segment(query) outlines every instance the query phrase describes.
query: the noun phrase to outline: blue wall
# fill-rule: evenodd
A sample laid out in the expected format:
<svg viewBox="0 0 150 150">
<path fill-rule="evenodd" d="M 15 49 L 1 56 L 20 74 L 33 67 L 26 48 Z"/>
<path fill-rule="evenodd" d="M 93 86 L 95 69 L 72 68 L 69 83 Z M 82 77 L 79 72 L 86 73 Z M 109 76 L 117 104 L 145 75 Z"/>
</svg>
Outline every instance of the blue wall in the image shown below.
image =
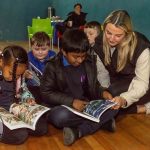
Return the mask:
<svg viewBox="0 0 150 150">
<path fill-rule="evenodd" d="M 27 40 L 27 25 L 31 25 L 31 21 L 33 17 L 35 17 L 39 16 L 43 18 L 47 17 L 48 7 L 49 6 L 53 6 L 55 9 L 56 15 L 60 16 L 64 19 L 66 18 L 66 14 L 71 11 L 73 10 L 73 5 L 78 2 L 82 4 L 83 6 L 83 11 L 88 13 L 87 17 L 87 21 L 94 20 L 96 20 L 102 23 L 104 19 L 112 10 L 117 9 L 126 9 L 129 13 L 132 18 L 135 30 L 137 30 L 143 33 L 150 39 L 150 11 L 149 7 L 150 5 L 150 1 L 148 0 L 93 0 L 1 0 L 0 5 L 0 40 Z"/>
<path fill-rule="evenodd" d="M 55 9 L 56 13 L 56 15 L 60 16 L 65 19 L 67 13 L 73 10 L 73 5 L 78 2 L 82 4 L 84 13 L 85 12 L 88 12 L 87 19 L 87 21 L 96 20 L 102 23 L 106 16 L 112 11 L 116 9 L 124 9 L 128 11 L 132 19 L 134 28 L 136 30 L 143 33 L 150 39 L 150 1 L 148 0 L 53 0 L 52 4 Z"/>
<path fill-rule="evenodd" d="M 51 5 L 51 0 L 1 0 L 0 5 L 0 40 L 27 40 L 27 25 L 31 25 L 31 21 L 33 17 L 35 17 L 39 16 L 44 18 L 47 17 L 48 7 L 49 6 Z"/>
</svg>

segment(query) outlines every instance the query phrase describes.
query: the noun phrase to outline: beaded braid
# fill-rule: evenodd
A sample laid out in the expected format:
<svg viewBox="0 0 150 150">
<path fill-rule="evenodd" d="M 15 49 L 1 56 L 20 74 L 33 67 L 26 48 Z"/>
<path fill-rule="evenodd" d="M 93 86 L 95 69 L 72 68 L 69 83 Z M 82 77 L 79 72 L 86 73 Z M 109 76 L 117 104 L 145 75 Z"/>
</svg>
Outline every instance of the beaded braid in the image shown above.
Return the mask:
<svg viewBox="0 0 150 150">
<path fill-rule="evenodd" d="M 17 80 L 16 75 L 17 67 L 19 63 L 26 64 L 28 63 L 28 57 L 26 52 L 25 49 L 22 48 L 22 47 L 14 45 L 10 46 L 9 46 L 5 48 L 4 49 L 2 55 L 3 59 L 7 65 L 8 64 L 9 64 L 11 59 L 13 59 L 14 63 L 13 64 L 12 77 L 13 83 L 14 93 L 14 97 L 13 102 L 18 103 L 19 101 L 18 97 L 17 96 L 17 88 L 16 90 Z M 22 76 L 21 79 L 22 81 Z"/>
<path fill-rule="evenodd" d="M 17 80 L 16 77 L 16 72 L 18 64 L 17 58 L 16 61 L 14 63 L 13 68 L 13 72 L 12 76 L 13 82 L 14 94 L 14 98 L 13 102 L 15 103 L 19 103 L 19 99 L 17 97 L 16 92 L 17 94 L 16 87 Z"/>
</svg>

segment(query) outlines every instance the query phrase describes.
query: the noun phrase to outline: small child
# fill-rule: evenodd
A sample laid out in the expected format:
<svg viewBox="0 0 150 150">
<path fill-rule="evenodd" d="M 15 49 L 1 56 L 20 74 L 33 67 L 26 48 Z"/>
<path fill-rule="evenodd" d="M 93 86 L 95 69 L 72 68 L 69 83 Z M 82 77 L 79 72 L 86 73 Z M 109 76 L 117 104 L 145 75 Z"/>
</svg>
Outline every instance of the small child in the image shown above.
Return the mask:
<svg viewBox="0 0 150 150">
<path fill-rule="evenodd" d="M 96 55 L 97 57 L 97 76 L 99 83 L 100 81 L 101 86 L 105 87 L 109 87 L 110 83 L 110 81 L 109 74 L 99 57 L 96 53 L 95 49 L 100 50 L 99 38 L 101 34 L 102 30 L 101 28 L 101 24 L 99 22 L 95 21 L 92 21 L 85 24 L 84 28 L 84 32 L 85 32 L 88 38 L 90 44 L 90 48 L 89 53 L 92 55 Z"/>
<path fill-rule="evenodd" d="M 34 98 L 31 94 L 27 89 L 24 82 L 23 78 L 22 78 L 28 64 L 28 57 L 26 52 L 22 47 L 18 46 L 9 46 L 5 48 L 4 48 L 3 52 L 0 55 L 0 107 L 1 107 L 9 111 L 11 104 L 20 102 L 20 101 L 29 103 L 30 105 L 35 104 L 35 102 Z M 4 125 L 2 121 L 0 121 L 0 141 L 4 143 L 11 144 L 21 144 L 27 139 L 28 135 L 29 134 L 38 136 L 46 134 L 48 130 L 48 126 L 46 122 L 43 117 L 41 117 L 38 122 L 35 131 L 24 129 L 26 128 L 14 129 L 16 130 L 11 130 Z M 26 88 L 26 90 L 23 89 Z"/>
<path fill-rule="evenodd" d="M 62 39 L 62 51 L 59 52 L 57 56 L 52 59 L 48 62 L 41 80 L 41 93 L 45 101 L 50 108 L 51 106 L 51 110 L 47 116 L 49 122 L 53 124 L 56 128 L 63 128 L 64 138 L 64 144 L 69 145 L 73 144 L 76 140 L 86 135 L 94 133 L 107 124 L 108 130 L 115 132 L 115 123 L 113 118 L 116 114 L 118 110 L 110 109 L 104 113 L 101 117 L 101 122 L 97 123 L 78 116 L 61 105 L 66 105 L 74 108 L 79 111 L 83 111 L 87 103 L 91 100 L 102 99 L 100 98 L 108 99 L 112 98 L 111 94 L 103 89 L 100 85 L 97 79 L 96 65 L 95 58 L 87 54 L 87 52 L 89 49 L 89 43 L 86 35 L 83 31 L 76 29 L 71 29 L 64 32 Z"/>
<path fill-rule="evenodd" d="M 36 100 L 41 100 L 41 97 L 39 93 L 40 93 L 39 89 L 40 83 L 40 79 L 43 74 L 43 73 L 47 60 L 53 57 L 56 53 L 54 51 L 50 50 L 49 51 L 50 45 L 50 39 L 48 35 L 44 32 L 36 32 L 31 39 L 31 50 L 28 54 L 29 65 L 29 69 L 25 72 L 25 76 L 27 79 L 27 85 L 29 89 L 32 93 L 34 96 Z M 37 102 L 40 103 L 40 101 Z"/>
</svg>

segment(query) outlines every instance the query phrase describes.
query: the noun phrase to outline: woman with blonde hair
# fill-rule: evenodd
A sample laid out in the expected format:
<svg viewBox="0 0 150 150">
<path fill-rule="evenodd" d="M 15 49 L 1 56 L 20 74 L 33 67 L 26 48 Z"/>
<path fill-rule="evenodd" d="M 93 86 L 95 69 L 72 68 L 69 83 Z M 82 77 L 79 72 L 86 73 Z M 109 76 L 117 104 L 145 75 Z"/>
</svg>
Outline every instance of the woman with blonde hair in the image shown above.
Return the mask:
<svg viewBox="0 0 150 150">
<path fill-rule="evenodd" d="M 101 50 L 95 49 L 96 53 L 97 53 L 109 72 L 111 85 L 110 83 L 109 90 L 113 96 L 113 100 L 119 104 L 114 107 L 115 110 L 121 108 L 120 112 L 127 113 L 139 113 L 143 112 L 150 113 L 150 103 L 147 102 L 150 101 L 150 88 L 149 90 L 150 84 L 149 85 L 150 77 L 150 43 L 148 39 L 142 34 L 138 32 L 133 31 L 131 19 L 127 11 L 123 10 L 112 11 L 105 20 L 103 24 L 103 35 L 101 39 Z M 127 109 L 121 109 L 125 107 Z"/>
</svg>

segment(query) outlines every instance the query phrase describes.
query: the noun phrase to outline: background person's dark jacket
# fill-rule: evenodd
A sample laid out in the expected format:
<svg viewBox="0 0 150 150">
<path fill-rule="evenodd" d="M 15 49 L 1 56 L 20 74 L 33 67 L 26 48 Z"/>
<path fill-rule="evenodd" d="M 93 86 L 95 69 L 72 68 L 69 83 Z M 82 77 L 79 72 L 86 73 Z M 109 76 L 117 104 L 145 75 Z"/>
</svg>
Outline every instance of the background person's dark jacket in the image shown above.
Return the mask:
<svg viewBox="0 0 150 150">
<path fill-rule="evenodd" d="M 59 54 L 48 62 L 45 69 L 41 82 L 41 92 L 42 96 L 46 103 L 50 106 L 54 106 L 63 104 L 65 105 L 72 106 L 73 101 L 74 97 L 70 96 L 66 93 L 64 91 L 68 88 L 65 76 L 64 75 L 63 68 L 62 55 L 60 52 Z M 93 57 L 92 59 L 89 55 L 86 60 L 84 62 L 86 72 L 88 83 L 88 92 L 89 90 L 88 97 L 87 97 L 89 100 L 100 99 L 102 94 L 103 89 L 100 85 L 97 79 L 97 73 L 96 69 L 95 58 Z"/>
<path fill-rule="evenodd" d="M 84 25 L 86 22 L 86 17 L 87 13 L 81 12 L 80 15 L 79 15 L 74 12 L 70 12 L 69 14 L 68 12 L 68 16 L 66 20 L 65 21 L 65 22 L 70 21 L 72 21 L 73 22 L 72 27 L 73 28 L 79 28 L 79 27 Z"/>
</svg>

